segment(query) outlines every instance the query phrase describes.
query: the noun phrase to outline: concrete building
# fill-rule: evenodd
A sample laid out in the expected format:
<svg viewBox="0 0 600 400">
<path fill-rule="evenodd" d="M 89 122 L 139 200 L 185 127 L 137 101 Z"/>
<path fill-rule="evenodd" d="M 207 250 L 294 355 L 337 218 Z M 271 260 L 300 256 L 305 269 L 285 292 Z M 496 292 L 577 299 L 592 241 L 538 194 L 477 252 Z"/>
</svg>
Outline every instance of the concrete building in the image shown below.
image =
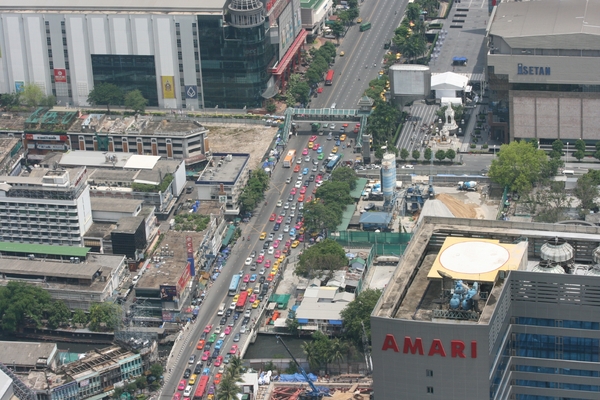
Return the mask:
<svg viewBox="0 0 600 400">
<path fill-rule="evenodd" d="M 12 400 L 16 397 L 15 394 L 13 382 L 11 378 L 5 373 L 0 369 L 0 400 Z"/>
<path fill-rule="evenodd" d="M 25 151 L 23 147 L 23 143 L 20 139 L 13 137 L 0 138 L 0 174 L 5 175 L 16 175 L 20 174 L 22 167 L 21 161 L 25 159 Z"/>
<path fill-rule="evenodd" d="M 36 168 L 19 176 L 0 176 L 0 213 L 3 223 L 0 227 L 0 241 L 11 242 L 49 244 L 72 246 L 82 246 L 82 238 L 92 223 L 92 217 L 89 186 L 87 184 L 87 169 L 83 167 L 51 170 L 43 168 Z"/>
<path fill-rule="evenodd" d="M 16 372 L 27 372 L 36 369 L 46 369 L 55 370 L 58 366 L 58 349 L 56 343 L 45 343 L 2 341 L 0 347 L 0 362 L 12 368 Z"/>
<path fill-rule="evenodd" d="M 597 128 L 599 121 L 597 111 L 600 106 L 600 76 L 596 73 L 600 68 L 600 31 L 597 27 L 600 23 L 600 0 L 575 0 L 567 2 L 559 0 L 550 0 L 541 2 L 532 1 L 520 2 L 501 2 L 493 10 L 488 27 L 487 73 L 489 81 L 489 93 L 491 104 L 488 120 L 493 138 L 507 142 L 519 139 L 538 139 L 543 146 L 557 139 L 567 142 L 582 139 L 591 145 L 600 140 L 600 134 Z"/>
<path fill-rule="evenodd" d="M 224 206 L 224 211 L 225 215 L 238 215 L 240 211 L 239 198 L 249 179 L 249 154 L 243 153 L 213 153 L 207 168 L 201 174 L 196 182 L 197 192 L 197 197 L 200 201 L 205 200 L 217 201 Z"/>
<path fill-rule="evenodd" d="M 311 286 L 306 289 L 301 303 L 296 310 L 296 318 L 300 325 L 300 329 L 306 331 L 321 331 L 327 334 L 335 334 L 340 332 L 342 327 L 342 319 L 340 315 L 341 311 L 354 299 L 354 294 L 339 291 L 339 287 L 315 287 Z"/>
<path fill-rule="evenodd" d="M 0 72 L 0 93 L 21 92 L 25 84 L 34 83 L 47 95 L 54 94 L 61 105 L 87 106 L 89 92 L 99 83 L 112 83 L 127 91 L 139 89 L 151 107 L 194 110 L 205 108 L 237 108 L 262 106 L 264 100 L 277 94 L 274 74 L 289 75 L 290 65 L 275 73 L 270 72 L 274 65 L 294 58 L 300 49 L 292 44 L 303 32 L 300 19 L 300 0 L 271 0 L 263 2 L 256 0 L 206 0 L 200 3 L 190 3 L 182 0 L 151 2 L 140 1 L 124 2 L 88 1 L 84 5 L 62 0 L 51 4 L 37 0 L 29 0 L 19 3 L 0 1 L 0 46 L 3 50 Z"/>
<path fill-rule="evenodd" d="M 5 285 L 11 281 L 19 281 L 35 285 L 47 291 L 54 300 L 63 300 L 71 310 L 83 309 L 87 311 L 93 303 L 109 301 L 116 301 L 116 293 L 127 274 L 127 266 L 124 256 L 96 254 L 86 254 L 90 250 L 86 248 L 79 248 L 87 255 L 80 257 L 72 257 L 66 260 L 38 258 L 32 255 L 23 257 L 5 255 L 11 249 L 2 245 L 3 254 L 0 260 L 0 284 Z M 56 248 L 56 252 L 61 251 L 62 246 Z"/>
<path fill-rule="evenodd" d="M 432 217 L 425 217 L 418 225 L 407 249 L 371 316 L 373 374 L 375 395 L 385 399 L 521 399 L 566 398 L 593 399 L 599 396 L 600 319 L 599 304 L 596 294 L 600 290 L 599 257 L 600 228 L 596 227 Z"/>
<path fill-rule="evenodd" d="M 325 27 L 325 23 L 334 10 L 332 0 L 301 0 L 302 23 L 302 27 L 312 35 L 316 36 L 322 33 Z"/>
</svg>

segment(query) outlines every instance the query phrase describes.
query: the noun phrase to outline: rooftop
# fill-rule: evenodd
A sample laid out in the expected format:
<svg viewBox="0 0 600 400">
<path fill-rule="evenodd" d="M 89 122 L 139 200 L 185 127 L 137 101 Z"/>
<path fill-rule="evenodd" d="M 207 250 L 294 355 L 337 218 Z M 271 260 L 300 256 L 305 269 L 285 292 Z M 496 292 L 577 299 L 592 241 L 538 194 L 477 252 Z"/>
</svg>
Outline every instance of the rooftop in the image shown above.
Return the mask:
<svg viewBox="0 0 600 400">
<path fill-rule="evenodd" d="M 13 365 L 27 367 L 34 367 L 39 363 L 47 364 L 47 360 L 55 356 L 57 351 L 57 347 L 55 343 L 25 342 L 3 341 L 0 344 L 0 360 L 6 365 Z"/>
<path fill-rule="evenodd" d="M 97 197 L 90 197 L 92 211 L 107 212 L 113 212 L 130 213 L 133 215 L 143 203 L 143 200 L 135 199 L 120 199 L 116 202 L 113 198 Z"/>
<path fill-rule="evenodd" d="M 64 368 L 66 373 L 74 379 L 92 374 L 94 372 L 98 373 L 108 368 L 113 368 L 118 361 L 135 356 L 135 354 L 130 351 L 121 348 L 117 346 L 113 346 L 107 348 L 94 350 L 85 354 L 85 357 L 77 361 L 65 365 Z"/>
<path fill-rule="evenodd" d="M 42 256 L 45 255 L 51 255 L 75 257 L 81 257 L 85 258 L 90 250 L 89 247 L 59 246 L 38 244 L 31 244 L 8 242 L 0 242 L 0 256 L 3 253 L 22 253 L 25 255 L 33 254 Z"/>
<path fill-rule="evenodd" d="M 477 220 L 426 216 L 421 221 L 400 263 L 394 272 L 379 303 L 372 314 L 377 317 L 429 321 L 445 319 L 444 312 L 452 312 L 447 305 L 457 280 L 462 280 L 466 287 L 472 288 L 475 281 L 479 286 L 480 299 L 474 298 L 475 306 L 469 318 L 459 321 L 479 324 L 487 324 L 495 309 L 498 297 L 504 285 L 501 271 L 518 270 L 530 270 L 539 263 L 527 260 L 531 253 L 535 258 L 544 242 L 559 237 L 577 245 L 579 257 L 589 256 L 600 241 L 600 227 L 565 226 L 507 221 Z M 463 317 L 451 317 L 458 320 Z"/>
<path fill-rule="evenodd" d="M 166 117 L 138 116 L 111 117 L 104 114 L 88 114 L 83 116 L 70 126 L 69 133 L 96 133 L 101 136 L 114 134 L 119 135 L 151 136 L 153 135 L 186 136 L 206 131 L 206 128 L 199 122 L 193 119 L 187 118 L 178 119 L 177 117 L 170 118 Z"/>
<path fill-rule="evenodd" d="M 8 155 L 9 157 L 12 150 L 13 150 L 14 146 L 20 142 L 20 139 L 14 138 L 0 138 L 0 162 L 2 162 Z"/>
<path fill-rule="evenodd" d="M 81 166 L 126 169 L 136 170 L 141 169 L 153 169 L 161 158 L 161 156 L 145 155 L 139 155 L 131 153 L 123 153 L 95 151 L 71 150 L 61 154 L 58 163 L 62 166 Z M 52 160 L 56 154 L 51 153 Z"/>
<path fill-rule="evenodd" d="M 536 48 L 571 49 L 599 49 L 598 36 L 600 32 L 600 0 L 543 0 L 545 1 L 500 2 L 493 18 L 490 34 L 503 37 L 510 45 L 510 38 L 536 38 Z"/>
<path fill-rule="evenodd" d="M 148 13 L 185 13 L 200 14 L 208 12 L 213 13 L 219 11 L 223 12 L 227 0 L 204 0 L 200 3 L 190 2 L 186 0 L 152 0 L 148 1 L 140 0 L 128 0 L 124 1 L 114 0 L 66 0 L 54 1 L 50 3 L 44 0 L 28 0 L 16 3 L 6 0 L 0 0 L 0 9 L 4 12 L 10 10 L 31 12 L 32 11 L 52 11 L 57 12 L 69 10 L 86 11 L 96 11 L 119 12 L 134 11 Z"/>
<path fill-rule="evenodd" d="M 221 183 L 228 184 L 234 184 L 238 178 L 241 172 L 249 161 L 250 155 L 246 153 L 213 153 L 212 161 L 213 165 L 206 168 L 199 177 L 195 184 L 204 185 L 212 185 Z"/>
</svg>

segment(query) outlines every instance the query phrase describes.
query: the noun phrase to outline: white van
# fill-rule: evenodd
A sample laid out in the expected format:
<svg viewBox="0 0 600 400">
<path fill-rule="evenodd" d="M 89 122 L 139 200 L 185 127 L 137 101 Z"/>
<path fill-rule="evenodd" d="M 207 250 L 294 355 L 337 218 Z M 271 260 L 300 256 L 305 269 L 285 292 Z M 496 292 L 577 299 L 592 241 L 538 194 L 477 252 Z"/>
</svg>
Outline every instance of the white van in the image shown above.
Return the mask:
<svg viewBox="0 0 600 400">
<path fill-rule="evenodd" d="M 184 393 L 184 397 L 190 397 L 192 394 L 193 386 L 189 385 L 185 388 Z"/>
<path fill-rule="evenodd" d="M 572 176 L 574 175 L 574 170 L 563 170 L 563 175 L 567 175 Z"/>
<path fill-rule="evenodd" d="M 224 314 L 226 306 L 226 303 L 221 303 L 221 305 L 219 307 L 217 314 L 218 316 L 222 316 Z"/>
</svg>

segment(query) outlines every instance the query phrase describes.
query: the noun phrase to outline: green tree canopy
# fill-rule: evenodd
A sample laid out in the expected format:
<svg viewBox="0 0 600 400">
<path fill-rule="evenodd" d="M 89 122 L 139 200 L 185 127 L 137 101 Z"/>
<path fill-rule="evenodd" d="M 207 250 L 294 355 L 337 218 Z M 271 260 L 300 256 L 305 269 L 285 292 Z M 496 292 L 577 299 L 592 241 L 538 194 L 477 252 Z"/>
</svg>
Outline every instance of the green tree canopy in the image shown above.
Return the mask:
<svg viewBox="0 0 600 400">
<path fill-rule="evenodd" d="M 26 322 L 33 323 L 38 327 L 41 326 L 44 313 L 50 306 L 52 302 L 49 293 L 38 287 L 20 282 L 9 281 L 7 286 L 0 287 L 0 310 L 2 310 L 0 326 L 5 333 L 13 333 Z"/>
<path fill-rule="evenodd" d="M 93 331 L 113 331 L 118 327 L 120 316 L 120 309 L 116 304 L 103 302 L 105 303 L 95 303 L 91 305 L 89 315 L 89 329 Z"/>
<path fill-rule="evenodd" d="M 20 103 L 20 97 L 21 93 L 3 93 L 5 94 L 0 94 L 0 105 L 9 109 L 18 106 Z"/>
<path fill-rule="evenodd" d="M 594 176 L 594 174 L 586 173 L 577 180 L 577 185 L 573 193 L 580 201 L 580 207 L 588 210 L 596 207 L 595 199 L 597 198 L 599 194 L 598 185 Z"/>
<path fill-rule="evenodd" d="M 126 107 L 133 110 L 137 113 L 141 113 L 145 112 L 145 109 L 148 103 L 148 100 L 144 98 L 141 91 L 136 89 L 137 90 L 130 91 L 125 94 L 124 103 Z"/>
<path fill-rule="evenodd" d="M 450 160 L 453 161 L 456 157 L 456 151 L 452 149 L 448 149 L 446 152 L 445 157 Z"/>
<path fill-rule="evenodd" d="M 95 106 L 100 105 L 106 105 L 108 113 L 110 114 L 110 105 L 117 105 L 123 103 L 123 93 L 121 89 L 117 86 L 113 84 L 107 83 L 100 83 L 93 88 L 89 93 L 88 98 L 88 103 Z"/>
<path fill-rule="evenodd" d="M 416 149 L 412 151 L 412 156 L 413 160 L 417 161 L 420 157 L 421 155 L 419 150 Z"/>
<path fill-rule="evenodd" d="M 241 194 L 239 200 L 242 212 L 252 211 L 264 197 L 264 193 L 267 189 L 269 185 L 269 176 L 265 171 L 259 168 L 259 169 L 252 170 L 251 176 Z"/>
<path fill-rule="evenodd" d="M 581 139 L 577 139 L 575 142 L 575 149 L 581 151 L 581 152 L 585 152 L 586 148 L 586 142 Z"/>
<path fill-rule="evenodd" d="M 426 148 L 424 152 L 423 158 L 427 161 L 430 161 L 432 158 L 432 152 L 431 148 Z"/>
<path fill-rule="evenodd" d="M 369 340 L 371 335 L 370 316 L 381 295 L 381 290 L 367 289 L 363 291 L 351 302 L 342 310 L 341 315 L 345 331 L 345 335 L 355 343 L 362 345 L 363 324 Z"/>
<path fill-rule="evenodd" d="M 41 105 L 44 101 L 46 96 L 42 90 L 38 85 L 31 83 L 24 85 L 24 89 L 20 96 L 21 101 L 28 107 L 35 107 Z"/>
<path fill-rule="evenodd" d="M 320 272 L 331 274 L 335 271 L 340 269 L 348 264 L 343 247 L 335 241 L 331 239 L 326 239 L 306 249 L 300 256 L 299 262 L 294 273 L 299 276 L 308 277 L 315 277 Z"/>
<path fill-rule="evenodd" d="M 336 182 L 344 182 L 348 184 L 350 188 L 350 190 L 354 190 L 356 187 L 356 182 L 358 177 L 354 169 L 347 167 L 339 167 L 334 169 L 331 175 L 331 181 Z"/>
<path fill-rule="evenodd" d="M 435 156 L 435 158 L 439 160 L 439 161 L 443 161 L 446 157 L 446 152 L 444 150 L 440 149 L 441 150 L 436 151 Z"/>
<path fill-rule="evenodd" d="M 410 153 L 409 152 L 406 148 L 402 148 L 400 151 L 400 158 L 404 161 L 406 161 L 408 158 Z"/>
<path fill-rule="evenodd" d="M 530 190 L 536 182 L 540 181 L 543 176 L 543 172 L 547 167 L 548 162 L 547 157 L 544 151 L 535 149 L 531 144 L 524 141 L 515 141 L 511 143 L 502 145 L 497 157 L 493 160 L 488 174 L 493 181 L 503 186 L 507 186 L 512 190 L 520 193 L 524 193 Z"/>
<path fill-rule="evenodd" d="M 306 204 L 304 208 L 304 220 L 306 231 L 310 233 L 315 232 L 320 232 L 324 229 L 331 231 L 335 230 L 337 226 L 341 223 L 342 212 L 340 207 L 326 206 L 323 202 L 317 201 L 319 202 L 311 202 Z"/>
<path fill-rule="evenodd" d="M 321 199 L 327 207 L 332 204 L 336 204 L 343 208 L 347 205 L 352 204 L 353 200 L 350 196 L 350 187 L 348 183 L 343 181 L 334 181 L 330 180 L 325 182 L 318 188 L 317 187 L 316 197 Z"/>
</svg>

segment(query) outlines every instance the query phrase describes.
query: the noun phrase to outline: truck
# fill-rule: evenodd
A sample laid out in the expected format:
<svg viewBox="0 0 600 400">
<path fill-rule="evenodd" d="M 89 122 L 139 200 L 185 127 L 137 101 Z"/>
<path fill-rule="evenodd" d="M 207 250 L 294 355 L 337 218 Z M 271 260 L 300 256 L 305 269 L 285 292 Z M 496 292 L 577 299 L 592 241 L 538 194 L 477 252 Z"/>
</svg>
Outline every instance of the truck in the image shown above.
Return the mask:
<svg viewBox="0 0 600 400">
<path fill-rule="evenodd" d="M 221 303 L 218 310 L 217 315 L 220 316 L 224 315 L 226 307 L 226 303 Z"/>
<path fill-rule="evenodd" d="M 321 127 L 321 124 L 316 122 L 311 124 L 311 128 L 312 132 L 318 132 Z"/>
<path fill-rule="evenodd" d="M 362 32 L 366 31 L 367 30 L 371 29 L 371 23 L 369 22 L 365 22 L 360 25 L 359 31 Z"/>
<path fill-rule="evenodd" d="M 473 181 L 460 181 L 462 182 L 458 182 L 458 190 L 471 191 L 477 191 L 477 182 Z"/>
</svg>

